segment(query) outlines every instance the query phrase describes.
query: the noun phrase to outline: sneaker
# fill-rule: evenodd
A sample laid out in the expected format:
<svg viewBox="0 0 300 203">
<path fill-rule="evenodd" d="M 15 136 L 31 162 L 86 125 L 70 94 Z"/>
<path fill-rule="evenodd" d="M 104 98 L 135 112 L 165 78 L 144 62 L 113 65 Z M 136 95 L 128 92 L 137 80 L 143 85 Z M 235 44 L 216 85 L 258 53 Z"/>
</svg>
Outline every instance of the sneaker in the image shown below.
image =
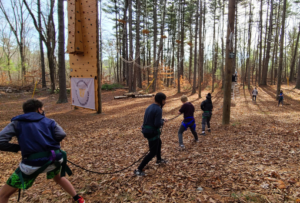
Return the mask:
<svg viewBox="0 0 300 203">
<path fill-rule="evenodd" d="M 200 134 L 201 135 L 205 136 L 206 135 L 205 132 Z"/>
<path fill-rule="evenodd" d="M 85 200 L 80 196 L 79 195 L 80 198 L 75 202 L 78 203 L 85 203 Z"/>
<path fill-rule="evenodd" d="M 167 162 L 167 160 L 161 159 L 162 160 L 157 160 L 155 165 L 164 164 L 168 163 Z"/>
<path fill-rule="evenodd" d="M 194 142 L 199 143 L 199 142 L 198 138 L 197 140 L 194 140 Z"/>
<path fill-rule="evenodd" d="M 211 129 L 208 129 L 208 132 L 211 132 Z"/>
<path fill-rule="evenodd" d="M 185 147 L 182 143 L 182 145 L 179 145 L 180 149 L 185 149 Z"/>
<path fill-rule="evenodd" d="M 137 169 L 134 171 L 134 175 L 142 177 L 146 175 L 145 174 L 144 172 L 139 170 L 140 169 Z"/>
</svg>

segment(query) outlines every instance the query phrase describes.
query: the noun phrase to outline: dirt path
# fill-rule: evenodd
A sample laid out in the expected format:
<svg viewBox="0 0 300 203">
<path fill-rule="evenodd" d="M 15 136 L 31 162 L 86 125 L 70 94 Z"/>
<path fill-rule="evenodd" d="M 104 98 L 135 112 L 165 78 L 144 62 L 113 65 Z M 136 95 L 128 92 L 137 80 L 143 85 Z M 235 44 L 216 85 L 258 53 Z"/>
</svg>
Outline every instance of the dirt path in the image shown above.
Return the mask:
<svg viewBox="0 0 300 203">
<path fill-rule="evenodd" d="M 75 176 L 69 178 L 79 192 L 90 202 L 233 202 L 238 201 L 275 202 L 292 201 L 300 197 L 300 184 L 298 164 L 299 146 L 299 137 L 298 126 L 300 119 L 299 91 L 283 86 L 286 106 L 277 107 L 274 87 L 264 87 L 258 89 L 259 93 L 256 103 L 252 102 L 249 91 L 240 91 L 240 98 L 233 102 L 232 109 L 231 126 L 221 126 L 223 94 L 221 90 L 217 90 L 213 95 L 214 110 L 212 120 L 212 133 L 200 138 L 200 143 L 192 143 L 193 137 L 190 132 L 185 132 L 184 141 L 187 150 L 179 151 L 177 134 L 182 118 L 177 118 L 167 123 L 163 128 L 162 141 L 162 156 L 170 161 L 166 166 L 155 166 L 153 160 L 146 169 L 147 177 L 141 178 L 132 176 L 133 171 L 138 165 L 118 174 L 112 175 L 99 175 L 88 173 L 76 168 L 71 167 Z M 45 104 L 47 117 L 55 119 L 67 132 L 68 138 L 63 143 L 63 149 L 67 151 L 70 160 L 91 170 L 102 172 L 111 172 L 122 168 L 134 162 L 148 150 L 147 141 L 140 132 L 140 127 L 142 123 L 145 109 L 152 103 L 153 98 L 113 100 L 113 96 L 118 95 L 123 91 L 104 92 L 103 99 L 104 114 L 98 115 L 91 111 L 82 109 L 78 110 L 71 110 L 70 104 L 56 105 L 57 95 L 37 95 Z M 33 187 L 25 192 L 22 202 L 71 202 L 71 198 L 51 181 L 46 181 L 44 176 L 40 176 Z M 1 96 L 0 111 L 0 129 L 5 126 L 13 116 L 21 113 L 21 105 L 30 95 L 13 95 Z M 17 166 L 20 160 L 20 154 L 0 152 L 0 181 L 2 185 Z M 175 90 L 165 90 L 168 98 L 163 111 L 163 117 L 170 118 L 176 116 L 181 104 L 180 99 L 181 94 L 176 94 Z M 196 96 L 186 92 L 198 111 L 203 98 L 198 100 Z M 196 111 L 195 116 L 198 132 L 200 133 L 202 112 Z M 204 192 L 197 192 L 197 187 L 202 187 Z M 11 201 L 16 202 L 16 194 Z M 208 92 L 204 91 L 203 96 Z"/>
</svg>

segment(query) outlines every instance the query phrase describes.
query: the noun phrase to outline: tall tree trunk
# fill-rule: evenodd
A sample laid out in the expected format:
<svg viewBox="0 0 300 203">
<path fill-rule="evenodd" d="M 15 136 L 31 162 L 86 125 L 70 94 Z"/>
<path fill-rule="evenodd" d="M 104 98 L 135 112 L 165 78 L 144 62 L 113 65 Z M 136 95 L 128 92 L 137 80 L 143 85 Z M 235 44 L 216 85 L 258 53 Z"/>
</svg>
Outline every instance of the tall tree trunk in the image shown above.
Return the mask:
<svg viewBox="0 0 300 203">
<path fill-rule="evenodd" d="M 200 0 L 200 8 L 199 31 L 199 61 L 198 68 L 199 66 L 198 75 L 198 98 L 201 98 L 201 85 L 203 74 L 203 47 L 202 30 L 202 17 L 203 13 L 202 6 L 202 0 Z M 197 18 L 198 20 L 198 17 Z"/>
<path fill-rule="evenodd" d="M 280 58 L 278 70 L 277 83 L 277 93 L 276 95 L 277 99 L 280 93 L 281 83 L 281 78 L 283 62 L 283 54 L 284 56 L 283 49 L 284 42 L 285 30 L 285 24 L 286 8 L 286 1 L 288 0 L 283 0 L 284 2 L 283 8 L 282 21 L 282 25 L 280 39 Z"/>
<path fill-rule="evenodd" d="M 272 68 L 271 81 L 271 85 L 274 84 L 275 86 L 275 78 L 276 78 L 274 66 L 275 66 L 276 69 L 277 65 L 277 63 L 278 59 L 277 61 L 278 56 L 277 58 L 278 46 L 278 37 L 280 29 L 279 30 L 280 14 L 280 5 L 279 3 L 277 12 L 276 33 L 274 45 L 273 51 Z"/>
<path fill-rule="evenodd" d="M 140 30 L 140 26 L 139 28 L 140 22 L 140 1 L 136 1 L 136 52 L 135 57 L 137 65 L 137 67 L 135 69 L 135 73 L 137 81 L 138 84 L 136 85 L 140 88 L 142 88 L 142 80 L 141 76 L 140 61 L 140 34 L 139 36 Z"/>
<path fill-rule="evenodd" d="M 206 29 L 205 25 L 206 21 L 206 0 L 204 0 L 203 15 L 203 20 L 202 33 L 203 31 L 202 38 L 202 57 L 201 55 L 202 59 L 202 66 L 201 73 L 202 77 L 201 78 L 201 82 L 205 81 L 204 80 L 204 76 L 203 78 L 204 72 L 204 61 L 205 61 L 205 65 L 207 64 L 205 60 L 206 57 L 206 55 L 204 55 L 205 48 L 204 43 L 205 45 L 206 33 Z"/>
<path fill-rule="evenodd" d="M 300 89 L 300 55 L 299 53 L 299 57 L 298 70 L 296 84 L 295 88 Z"/>
<path fill-rule="evenodd" d="M 222 11 L 222 33 L 221 31 L 222 35 L 221 39 L 222 47 L 222 60 L 221 65 L 222 81 L 222 89 L 224 86 L 225 77 L 224 72 L 224 38 L 223 40 L 224 33 L 224 29 L 225 13 L 225 0 L 223 0 Z"/>
<path fill-rule="evenodd" d="M 236 4 L 235 7 L 236 8 L 235 15 L 235 29 L 238 30 L 238 17 L 237 19 L 238 13 L 238 1 L 236 1 L 235 4 Z M 234 50 L 235 48 L 234 54 L 235 52 L 235 56 L 237 56 L 237 42 L 238 32 L 235 32 L 235 44 L 234 48 L 235 46 Z M 234 65 L 233 68 L 232 73 L 236 73 L 234 72 L 237 71 L 237 63 L 238 57 L 235 57 L 234 61 Z"/>
<path fill-rule="evenodd" d="M 272 29 L 273 23 L 273 0 L 271 0 L 271 6 L 269 23 L 269 27 L 267 43 L 267 47 L 265 59 L 263 75 L 263 85 L 267 85 L 268 66 L 269 64 L 270 54 L 271 46 L 271 42 L 273 27 Z"/>
<path fill-rule="evenodd" d="M 180 43 L 178 43 L 177 52 L 177 71 L 178 87 L 178 93 L 180 93 L 180 78 L 181 74 L 180 67 Z M 178 33 L 177 31 L 178 35 L 176 36 L 178 36 L 178 40 L 179 40 L 180 32 L 181 21 L 182 12 L 181 11 L 182 4 L 182 0 L 179 2 L 181 2 L 178 7 Z"/>
<path fill-rule="evenodd" d="M 185 28 L 184 24 L 185 20 L 184 21 L 185 17 L 184 19 L 185 9 L 185 0 L 182 0 L 182 16 L 181 21 L 182 19 L 181 24 L 182 22 L 181 29 L 181 63 L 180 65 L 181 69 L 180 74 L 183 78 L 184 72 L 184 36 L 185 32 L 184 29 L 185 31 L 184 26 Z"/>
<path fill-rule="evenodd" d="M 170 81 L 170 85 L 172 86 L 175 80 L 175 69 L 174 65 L 175 61 L 175 30 L 173 36 L 172 41 L 172 48 L 173 46 L 172 51 L 172 60 L 171 71 L 173 72 L 173 76 Z M 176 29 L 176 24 L 174 28 L 175 29 Z"/>
<path fill-rule="evenodd" d="M 299 41 L 300 35 L 300 23 L 299 25 L 299 29 L 296 42 L 295 49 L 293 55 L 292 62 L 291 62 L 290 77 L 290 82 L 293 82 L 294 78 L 294 72 L 296 61 L 298 59 L 296 59 L 298 48 Z"/>
<path fill-rule="evenodd" d="M 194 74 L 193 85 L 192 94 L 195 94 L 196 92 L 196 81 L 197 59 L 197 36 L 198 28 L 199 8 L 199 0 L 197 0 L 196 13 L 196 19 L 195 36 L 195 42 L 194 49 L 195 47 L 194 54 Z M 200 81 L 200 78 L 197 79 Z M 200 50 L 199 51 L 200 53 Z"/>
<path fill-rule="evenodd" d="M 45 88 L 46 86 L 45 68 L 44 53 L 43 47 L 43 43 L 41 35 L 41 33 L 39 33 L 39 38 L 40 54 L 40 59 L 42 75 L 42 87 Z M 39 29 L 42 29 L 41 18 L 41 9 L 40 0 L 37 0 L 38 14 L 38 23 Z"/>
<path fill-rule="evenodd" d="M 156 54 L 157 32 L 157 0 L 154 0 L 153 3 L 153 16 L 154 20 L 153 23 L 154 27 L 154 31 L 153 50 L 154 64 L 153 77 L 154 81 L 153 82 L 153 92 L 157 91 L 156 90 L 157 80 L 157 67 L 159 66 L 156 66 L 156 60 L 159 60 L 159 58 L 156 58 Z"/>
<path fill-rule="evenodd" d="M 216 59 L 217 61 L 217 51 L 216 47 L 218 46 L 216 41 L 215 38 L 215 28 L 216 12 L 216 4 L 215 6 L 213 16 L 213 42 L 212 55 L 213 59 L 212 64 L 212 92 L 214 92 L 214 87 L 215 77 L 216 63 L 217 65 Z"/>
<path fill-rule="evenodd" d="M 189 82 L 191 85 L 191 77 L 192 71 L 192 67 L 193 53 L 192 54 L 193 50 L 193 46 L 191 45 L 190 44 L 190 49 L 189 64 Z M 190 26 L 189 29 L 190 27 L 189 33 L 190 31 L 190 42 L 191 44 L 193 40 L 192 31 L 192 24 L 193 12 L 190 12 L 190 23 L 189 21 Z"/>
<path fill-rule="evenodd" d="M 58 23 L 59 28 L 58 39 L 59 43 L 58 52 L 59 75 L 59 98 L 57 102 L 58 103 L 67 103 L 68 101 L 67 97 L 66 82 L 65 62 L 65 49 L 64 51 L 65 45 L 65 37 L 64 28 L 65 30 L 64 21 L 64 1 L 62 0 L 58 0 Z"/>
<path fill-rule="evenodd" d="M 128 58 L 127 55 L 127 23 L 124 23 L 123 26 L 123 42 L 122 53 L 123 59 L 127 59 Z M 127 65 L 128 65 L 124 60 L 123 62 L 123 81 L 127 80 L 126 81 L 126 82 L 128 86 L 128 70 Z M 128 4 L 128 0 L 125 0 L 124 14 L 123 19 L 125 21 L 127 21 L 127 14 Z"/>
<path fill-rule="evenodd" d="M 117 0 L 115 0 L 115 15 L 116 21 L 115 19 L 116 31 L 116 46 L 118 51 L 119 49 L 119 41 L 118 37 L 119 39 L 118 26 L 118 22 L 117 24 L 118 20 L 117 22 L 118 17 L 117 14 L 118 14 L 117 5 Z M 116 65 L 117 70 L 116 79 L 117 79 L 117 83 L 119 83 L 119 60 L 118 62 L 119 58 L 119 53 L 117 50 L 117 67 Z"/>
<path fill-rule="evenodd" d="M 130 61 L 134 60 L 133 55 L 133 42 L 132 25 L 132 0 L 128 0 L 129 14 L 129 59 Z M 133 63 L 130 63 L 129 65 L 129 69 L 128 73 L 129 73 L 128 77 L 129 83 L 129 92 L 135 92 L 136 89 L 135 84 L 135 79 L 133 75 L 134 71 L 133 69 L 134 69 Z"/>
<path fill-rule="evenodd" d="M 262 17 L 263 7 L 262 9 L 263 5 L 263 0 L 261 0 L 260 16 L 260 51 L 259 62 L 259 66 L 258 81 L 259 86 L 261 83 L 261 71 L 262 67 L 261 69 L 262 63 L 262 27 L 263 21 Z"/>
<path fill-rule="evenodd" d="M 251 14 L 252 10 L 252 3 L 250 0 L 249 5 L 250 9 L 249 18 L 248 38 L 248 49 L 247 66 L 247 85 L 249 90 L 250 88 L 250 72 L 251 66 L 250 66 L 251 50 L 251 25 L 252 21 L 251 17 L 252 13 Z"/>
<path fill-rule="evenodd" d="M 232 67 L 234 63 L 234 59 L 228 58 L 230 57 L 226 57 L 226 68 L 225 72 L 226 74 L 226 78 L 224 88 L 223 112 L 222 123 L 224 125 L 228 125 L 230 122 L 230 117 L 231 97 L 231 92 L 232 72 Z M 228 56 L 231 50 L 232 52 L 233 50 L 232 41 L 230 41 L 230 34 L 235 32 L 234 26 L 235 12 L 235 0 L 229 0 L 228 11 L 228 19 L 229 25 L 228 25 L 230 29 L 227 29 L 226 54 L 226 56 Z"/>
</svg>

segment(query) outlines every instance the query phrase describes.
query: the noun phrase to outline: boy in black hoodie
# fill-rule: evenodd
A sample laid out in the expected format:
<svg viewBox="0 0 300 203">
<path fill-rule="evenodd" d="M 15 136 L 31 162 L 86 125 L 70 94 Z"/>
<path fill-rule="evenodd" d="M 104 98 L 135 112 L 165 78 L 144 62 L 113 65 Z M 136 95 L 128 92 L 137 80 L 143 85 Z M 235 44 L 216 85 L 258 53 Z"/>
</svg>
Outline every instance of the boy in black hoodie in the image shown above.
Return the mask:
<svg viewBox="0 0 300 203">
<path fill-rule="evenodd" d="M 202 115 L 202 131 L 201 135 L 204 135 L 205 137 L 205 128 L 206 122 L 208 127 L 208 132 L 211 132 L 210 125 L 210 120 L 212 115 L 213 105 L 211 99 L 211 95 L 209 92 L 206 97 L 206 100 L 201 103 L 201 109 L 204 111 Z"/>
<path fill-rule="evenodd" d="M 167 120 L 166 119 L 162 119 L 162 108 L 165 104 L 166 99 L 166 95 L 163 93 L 157 93 L 155 96 L 155 103 L 151 104 L 145 111 L 144 120 L 142 128 L 142 132 L 144 136 L 148 140 L 149 148 L 150 153 L 147 154 L 143 160 L 138 168 L 134 171 L 134 175 L 139 176 L 145 176 L 145 173 L 143 171 L 144 167 L 156 156 L 157 159 L 156 164 L 163 164 L 167 162 L 167 161 L 161 158 L 161 145 L 162 143 L 160 137 L 161 131 L 160 129 L 164 124 Z"/>
</svg>

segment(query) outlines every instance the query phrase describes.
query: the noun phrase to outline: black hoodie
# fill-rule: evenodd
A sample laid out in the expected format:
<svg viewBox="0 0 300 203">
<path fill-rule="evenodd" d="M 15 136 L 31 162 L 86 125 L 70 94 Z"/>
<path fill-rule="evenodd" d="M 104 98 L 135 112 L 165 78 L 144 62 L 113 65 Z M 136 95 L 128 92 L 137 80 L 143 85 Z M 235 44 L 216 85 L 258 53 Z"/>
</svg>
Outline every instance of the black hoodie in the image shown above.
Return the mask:
<svg viewBox="0 0 300 203">
<path fill-rule="evenodd" d="M 211 96 L 209 93 L 206 97 L 206 100 L 201 103 L 201 109 L 204 111 L 210 111 L 210 113 L 213 109 L 213 105 L 211 100 Z"/>
</svg>

